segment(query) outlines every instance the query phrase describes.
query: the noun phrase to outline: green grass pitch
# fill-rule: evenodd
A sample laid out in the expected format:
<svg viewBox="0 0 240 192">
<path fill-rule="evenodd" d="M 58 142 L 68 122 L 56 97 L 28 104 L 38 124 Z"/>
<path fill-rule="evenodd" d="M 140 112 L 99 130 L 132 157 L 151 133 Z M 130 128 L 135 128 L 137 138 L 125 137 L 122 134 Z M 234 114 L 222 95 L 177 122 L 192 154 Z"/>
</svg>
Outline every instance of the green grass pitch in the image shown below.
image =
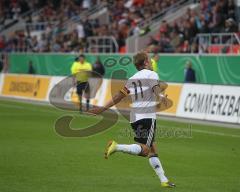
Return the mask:
<svg viewBox="0 0 240 192">
<path fill-rule="evenodd" d="M 128 122 L 122 118 L 114 127 L 102 133 L 86 138 L 65 138 L 58 135 L 53 128 L 54 123 L 56 119 L 67 112 L 61 111 L 52 107 L 0 100 L 0 192 L 7 192 L 125 192 L 131 192 L 135 191 L 144 192 L 169 191 L 182 192 L 218 192 L 222 191 L 231 192 L 236 192 L 240 191 L 240 129 L 233 129 L 221 127 L 193 124 L 191 131 L 191 138 L 175 137 L 169 137 L 157 138 L 158 150 L 160 158 L 167 175 L 177 186 L 175 189 L 167 189 L 161 188 L 157 177 L 148 163 L 148 159 L 124 154 L 114 154 L 108 161 L 103 158 L 104 149 L 108 140 L 115 139 L 121 143 L 133 143 L 132 138 L 122 134 L 124 130 L 130 129 Z M 89 125 L 99 119 L 97 117 L 83 116 L 78 115 L 71 125 L 76 128 L 80 125 Z M 178 122 L 158 120 L 158 125 L 164 126 L 170 129 L 177 128 L 190 131 L 187 124 Z"/>
</svg>

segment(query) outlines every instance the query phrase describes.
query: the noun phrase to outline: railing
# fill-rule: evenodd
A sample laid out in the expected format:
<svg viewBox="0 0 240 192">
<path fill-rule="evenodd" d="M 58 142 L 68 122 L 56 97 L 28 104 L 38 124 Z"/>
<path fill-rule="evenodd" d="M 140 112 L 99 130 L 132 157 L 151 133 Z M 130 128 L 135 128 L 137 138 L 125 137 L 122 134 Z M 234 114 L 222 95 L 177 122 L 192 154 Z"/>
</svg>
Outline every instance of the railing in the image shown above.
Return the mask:
<svg viewBox="0 0 240 192">
<path fill-rule="evenodd" d="M 144 20 L 138 24 L 138 27 L 142 29 L 144 28 L 151 27 L 151 25 L 152 25 L 156 22 L 157 22 L 163 18 L 167 13 L 169 14 L 174 12 L 181 7 L 187 4 L 195 2 L 194 0 L 180 0 L 178 1 L 169 7 L 168 7 L 160 12 L 161 13 L 158 13 L 151 17 L 145 20 Z M 131 35 L 130 33 L 129 36 Z"/>
<path fill-rule="evenodd" d="M 43 11 L 43 8 L 40 9 L 36 11 L 33 9 L 30 10 L 20 15 L 17 19 L 18 20 L 13 20 L 9 23 L 8 24 L 3 26 L 0 29 L 0 33 L 1 31 L 4 35 L 8 35 L 8 32 L 11 31 L 11 32 L 15 30 L 16 29 L 18 30 L 20 25 L 21 26 L 22 26 L 21 22 L 25 22 L 26 16 L 27 18 L 30 14 L 32 17 L 35 16 Z"/>
<path fill-rule="evenodd" d="M 133 53 L 138 51 L 144 49 L 149 42 L 149 37 L 157 35 L 159 31 L 160 24 L 162 20 L 167 20 L 167 22 L 172 22 L 174 21 L 186 12 L 188 8 L 194 9 L 199 6 L 198 5 L 194 0 L 187 1 L 185 0 L 181 0 L 177 2 L 177 3 L 170 7 L 164 10 L 160 13 L 147 21 L 143 22 L 140 26 L 141 29 L 148 28 L 150 29 L 150 32 L 145 35 L 141 36 L 137 34 L 132 36 L 131 37 L 129 33 L 129 36 L 126 41 L 126 46 L 127 52 Z"/>
<path fill-rule="evenodd" d="M 98 4 L 99 2 L 97 4 L 93 6 L 89 9 L 82 11 L 79 15 L 71 17 L 72 18 L 68 18 L 63 21 L 62 21 L 61 25 L 62 24 L 66 30 L 66 32 L 68 32 L 72 31 L 74 26 L 75 26 L 75 24 L 85 20 L 86 18 L 90 17 L 90 16 L 98 11 L 102 10 L 102 9 L 107 6 L 106 5 L 102 3 L 100 4 Z M 57 28 L 58 23 L 57 22 L 54 26 L 53 24 L 53 28 Z"/>
<path fill-rule="evenodd" d="M 55 25 L 59 22 L 55 21 L 53 22 L 48 23 L 50 22 L 38 22 L 28 23 L 24 24 L 25 27 L 32 31 L 42 31 L 46 30 L 46 29 L 49 24 L 54 25 Z"/>
<path fill-rule="evenodd" d="M 64 23 L 65 24 L 67 24 L 69 21 L 74 22 L 76 23 L 86 19 L 86 18 L 100 10 L 104 8 L 105 7 L 107 6 L 104 4 L 97 4 L 93 6 L 89 9 L 82 11 L 79 15 L 75 16 L 72 17 L 65 20 Z"/>
<path fill-rule="evenodd" d="M 18 20 L 12 22 L 6 27 L 8 28 L 3 27 L 1 28 L 0 26 L 0 31 L 1 31 L 3 35 L 8 35 L 11 30 L 11 32 L 17 30 L 26 29 L 27 26 L 31 29 L 35 30 L 40 31 L 45 29 L 47 25 L 47 22 L 40 22 L 26 23 L 25 25 L 25 18 L 27 18 L 27 16 L 31 15 L 32 17 L 33 18 L 41 14 L 44 10 L 44 8 L 42 8 L 36 11 L 32 10 L 31 10 L 21 15 L 18 19 Z M 100 1 L 98 1 L 98 3 L 90 8 L 90 9 L 82 11 L 79 15 L 69 18 L 65 19 L 62 24 L 62 25 L 66 26 L 66 29 L 70 29 L 72 28 L 67 26 L 72 26 L 73 24 L 85 19 L 86 18 L 97 11 L 98 11 L 104 8 L 106 5 L 102 3 L 99 6 Z M 50 22 L 53 24 L 53 28 L 56 27 L 57 27 L 58 23 L 59 22 Z"/>
<path fill-rule="evenodd" d="M 235 46 L 237 49 L 240 45 L 240 39 L 239 34 L 235 33 L 210 33 L 206 34 L 198 34 L 197 36 L 197 40 L 199 45 L 198 49 L 200 54 L 201 53 L 234 53 L 238 52 L 238 49 L 235 50 Z"/>
<path fill-rule="evenodd" d="M 102 9 L 102 5 L 100 6 L 97 4 L 90 9 L 82 11 L 79 15 L 71 17 L 72 18 L 64 18 L 66 19 L 62 21 L 61 25 L 65 27 L 64 28 L 72 30 L 72 26 L 73 24 L 77 23 L 86 18 L 97 10 Z M 31 30 L 37 31 L 41 31 L 45 30 L 47 26 L 49 23 L 51 24 L 53 29 L 58 27 L 59 21 L 49 21 L 45 22 L 38 22 L 28 23 L 24 24 L 24 27 L 28 27 Z M 44 11 L 44 9 L 42 9 L 38 11 L 33 13 L 33 17 L 37 16 L 37 15 L 41 14 L 42 11 Z M 69 27 L 70 25 L 71 27 Z"/>
<path fill-rule="evenodd" d="M 92 36 L 94 37 L 88 37 L 87 40 L 88 45 L 87 52 L 92 53 L 114 53 L 118 52 L 119 48 L 118 44 L 116 40 L 113 36 L 100 36 L 102 37 L 96 36 Z"/>
</svg>

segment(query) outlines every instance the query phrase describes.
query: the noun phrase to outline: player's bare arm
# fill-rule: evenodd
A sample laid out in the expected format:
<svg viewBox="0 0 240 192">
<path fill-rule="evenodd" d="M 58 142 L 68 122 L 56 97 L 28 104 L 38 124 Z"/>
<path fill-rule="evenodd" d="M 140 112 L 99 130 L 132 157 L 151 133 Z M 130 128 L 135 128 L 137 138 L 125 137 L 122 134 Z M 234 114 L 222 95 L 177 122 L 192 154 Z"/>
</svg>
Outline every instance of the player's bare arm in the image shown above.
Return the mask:
<svg viewBox="0 0 240 192">
<path fill-rule="evenodd" d="M 126 97 L 126 93 L 125 95 L 122 91 L 119 91 L 118 93 L 113 96 L 112 100 L 110 100 L 104 105 L 106 106 L 100 107 L 95 107 L 89 110 L 89 113 L 96 114 L 96 115 L 101 113 L 110 108 L 118 103 L 125 97 Z"/>
</svg>

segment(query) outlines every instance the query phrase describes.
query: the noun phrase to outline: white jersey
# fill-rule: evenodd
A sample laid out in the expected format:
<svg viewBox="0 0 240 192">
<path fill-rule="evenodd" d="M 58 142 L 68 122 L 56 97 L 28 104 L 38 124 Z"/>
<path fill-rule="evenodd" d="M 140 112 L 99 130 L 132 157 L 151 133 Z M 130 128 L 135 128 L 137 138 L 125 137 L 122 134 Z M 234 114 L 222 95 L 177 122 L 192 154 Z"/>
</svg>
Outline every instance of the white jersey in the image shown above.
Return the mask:
<svg viewBox="0 0 240 192">
<path fill-rule="evenodd" d="M 131 97 L 132 100 L 130 118 L 130 122 L 132 123 L 141 119 L 152 118 L 152 119 L 156 119 L 156 96 L 153 91 L 153 87 L 159 85 L 159 78 L 157 73 L 153 71 L 145 69 L 139 71 L 130 78 L 127 82 L 125 86 L 125 88 L 128 93 Z"/>
</svg>

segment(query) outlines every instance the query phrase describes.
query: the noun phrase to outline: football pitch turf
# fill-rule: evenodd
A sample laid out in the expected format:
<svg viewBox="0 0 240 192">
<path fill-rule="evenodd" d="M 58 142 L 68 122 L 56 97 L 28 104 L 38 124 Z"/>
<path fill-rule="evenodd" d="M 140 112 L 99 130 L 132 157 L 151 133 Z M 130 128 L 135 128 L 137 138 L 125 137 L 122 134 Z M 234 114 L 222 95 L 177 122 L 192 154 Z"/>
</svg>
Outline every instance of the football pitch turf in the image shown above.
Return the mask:
<svg viewBox="0 0 240 192">
<path fill-rule="evenodd" d="M 130 127 L 127 121 L 120 117 L 118 123 L 108 130 L 102 133 L 86 138 L 68 138 L 58 135 L 53 128 L 55 120 L 61 116 L 68 113 L 49 106 L 29 104 L 4 100 L 0 100 L 0 192 L 121 192 L 131 192 L 135 191 L 144 192 L 169 191 L 182 192 L 218 192 L 222 191 L 231 192 L 236 192 L 240 191 L 240 129 L 227 128 L 214 126 L 184 123 L 165 120 L 158 120 L 158 127 L 164 127 L 162 135 L 157 136 L 158 153 L 167 175 L 177 186 L 175 189 L 167 189 L 161 188 L 157 177 L 148 162 L 148 159 L 124 154 L 115 154 L 106 161 L 103 157 L 104 150 L 107 142 L 111 139 L 115 139 L 120 143 L 133 143 L 133 139 L 129 134 Z M 98 121 L 100 117 L 93 117 L 84 115 L 78 115 L 71 124 L 75 129 L 80 126 L 86 126 Z"/>
</svg>

